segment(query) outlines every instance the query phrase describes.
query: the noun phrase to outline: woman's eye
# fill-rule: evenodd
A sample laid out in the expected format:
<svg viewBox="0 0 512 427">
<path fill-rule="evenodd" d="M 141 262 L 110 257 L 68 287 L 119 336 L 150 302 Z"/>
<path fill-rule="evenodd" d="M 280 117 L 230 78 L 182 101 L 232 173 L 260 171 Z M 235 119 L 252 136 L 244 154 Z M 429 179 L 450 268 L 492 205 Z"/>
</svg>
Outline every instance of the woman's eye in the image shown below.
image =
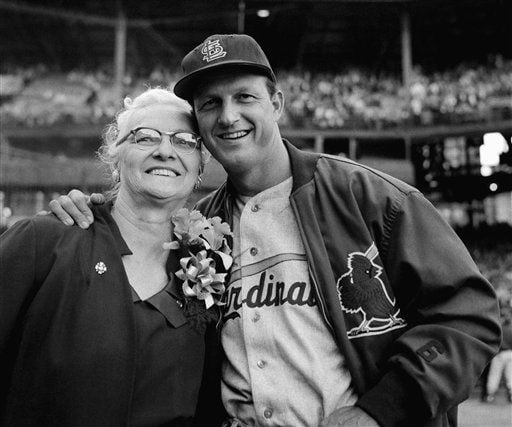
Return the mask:
<svg viewBox="0 0 512 427">
<path fill-rule="evenodd" d="M 155 145 L 160 143 L 160 139 L 159 137 L 145 136 L 141 136 L 136 139 L 136 141 L 138 144 L 147 145 Z"/>
</svg>

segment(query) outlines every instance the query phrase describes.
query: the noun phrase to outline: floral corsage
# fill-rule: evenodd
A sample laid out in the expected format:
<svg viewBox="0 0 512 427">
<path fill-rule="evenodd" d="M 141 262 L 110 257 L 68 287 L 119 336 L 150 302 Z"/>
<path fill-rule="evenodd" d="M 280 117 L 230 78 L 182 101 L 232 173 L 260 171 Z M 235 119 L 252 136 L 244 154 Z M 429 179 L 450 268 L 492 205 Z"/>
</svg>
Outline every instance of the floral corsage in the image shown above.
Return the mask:
<svg viewBox="0 0 512 427">
<path fill-rule="evenodd" d="M 165 249 L 178 251 L 180 259 L 180 268 L 174 275 L 182 282 L 181 289 L 185 313 L 188 319 L 201 329 L 209 322 L 218 320 L 219 311 L 214 308 L 223 304 L 221 300 L 225 289 L 226 276 L 233 261 L 230 248 L 227 241 L 227 237 L 232 235 L 229 225 L 222 221 L 220 217 L 207 218 L 198 211 L 181 208 L 171 219 L 174 228 L 173 233 L 177 239 L 163 244 Z"/>
</svg>

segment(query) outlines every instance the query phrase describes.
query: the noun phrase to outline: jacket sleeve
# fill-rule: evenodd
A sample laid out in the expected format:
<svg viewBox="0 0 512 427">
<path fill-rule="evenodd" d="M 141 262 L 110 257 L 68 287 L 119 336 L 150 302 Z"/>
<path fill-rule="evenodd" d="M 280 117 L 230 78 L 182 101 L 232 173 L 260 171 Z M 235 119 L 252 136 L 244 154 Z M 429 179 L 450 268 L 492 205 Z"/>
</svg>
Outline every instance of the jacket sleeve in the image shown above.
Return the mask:
<svg viewBox="0 0 512 427">
<path fill-rule="evenodd" d="M 499 348 L 501 336 L 497 300 L 492 287 L 482 276 L 462 242 L 433 206 L 419 192 L 410 192 L 394 213 L 393 220 L 382 240 L 383 256 L 388 278 L 409 327 L 394 343 L 383 367 L 384 374 L 376 385 L 359 398 L 357 404 L 384 426 L 396 425 L 408 419 L 433 418 L 453 407 L 468 397 L 486 365 Z"/>
<path fill-rule="evenodd" d="M 6 390 L 13 365 L 17 347 L 20 337 L 22 323 L 24 315 L 36 290 L 35 282 L 36 260 L 36 249 L 35 228 L 32 220 L 23 220 L 18 222 L 0 236 L 0 385 L 0 406 L 4 402 Z"/>
</svg>

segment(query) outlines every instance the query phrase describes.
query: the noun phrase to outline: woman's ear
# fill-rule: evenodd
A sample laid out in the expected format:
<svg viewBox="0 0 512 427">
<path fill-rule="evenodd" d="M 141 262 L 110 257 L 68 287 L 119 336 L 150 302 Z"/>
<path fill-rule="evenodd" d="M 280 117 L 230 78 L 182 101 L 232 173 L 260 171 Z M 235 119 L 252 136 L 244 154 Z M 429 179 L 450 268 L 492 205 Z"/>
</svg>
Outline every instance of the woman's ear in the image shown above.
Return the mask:
<svg viewBox="0 0 512 427">
<path fill-rule="evenodd" d="M 199 172 L 201 174 L 203 172 L 206 165 L 210 160 L 212 156 L 211 157 L 211 153 L 205 148 L 204 143 L 202 143 L 201 150 L 201 162 Z"/>
</svg>

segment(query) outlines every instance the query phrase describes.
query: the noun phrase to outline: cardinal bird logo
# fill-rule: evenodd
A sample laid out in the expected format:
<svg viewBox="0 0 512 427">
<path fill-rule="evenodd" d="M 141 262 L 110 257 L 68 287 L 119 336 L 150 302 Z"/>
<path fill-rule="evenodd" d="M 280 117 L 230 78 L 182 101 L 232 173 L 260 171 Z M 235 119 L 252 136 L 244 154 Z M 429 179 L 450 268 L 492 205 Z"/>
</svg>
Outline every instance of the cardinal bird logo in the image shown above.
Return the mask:
<svg viewBox="0 0 512 427">
<path fill-rule="evenodd" d="M 348 271 L 340 277 L 337 283 L 337 288 L 342 310 L 347 314 L 348 326 L 356 325 L 347 332 L 349 339 L 372 335 L 376 335 L 407 326 L 406 322 L 399 316 L 400 310 L 396 306 L 396 300 L 390 296 L 390 293 L 380 278 L 383 268 L 374 262 L 378 255 L 378 250 L 373 242 L 366 252 L 353 252 L 348 255 Z"/>
</svg>

